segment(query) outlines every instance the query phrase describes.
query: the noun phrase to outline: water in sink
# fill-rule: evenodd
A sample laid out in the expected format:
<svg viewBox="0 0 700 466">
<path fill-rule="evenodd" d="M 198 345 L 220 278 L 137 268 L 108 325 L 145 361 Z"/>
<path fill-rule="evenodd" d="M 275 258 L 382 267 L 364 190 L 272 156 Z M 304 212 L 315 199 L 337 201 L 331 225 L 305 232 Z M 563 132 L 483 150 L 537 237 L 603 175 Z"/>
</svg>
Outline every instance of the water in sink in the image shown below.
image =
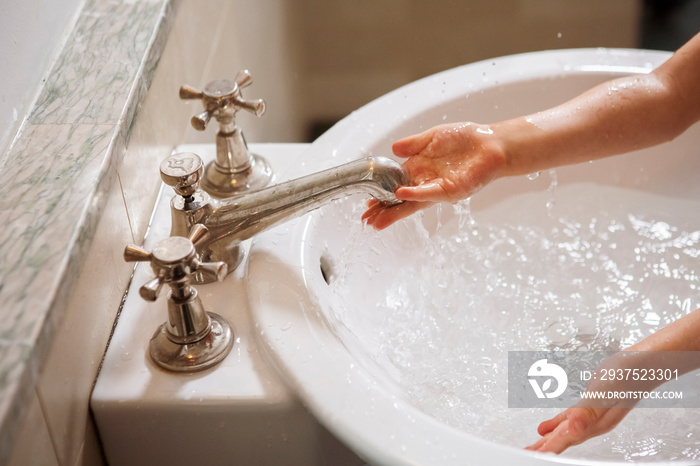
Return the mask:
<svg viewBox="0 0 700 466">
<path fill-rule="evenodd" d="M 700 253 L 700 202 L 590 183 L 572 183 L 549 190 L 508 197 L 486 209 L 470 211 L 468 203 L 438 207 L 377 233 L 356 222 L 365 205 L 358 201 L 347 221 L 320 219 L 354 227 L 350 234 L 344 231 L 342 245 L 329 249 L 323 260 L 333 266 L 328 280 L 332 290 L 331 323 L 335 333 L 355 356 L 398 386 L 412 404 L 443 422 L 492 441 L 523 447 L 537 440 L 536 425 L 559 411 L 555 410 L 507 408 L 507 351 L 512 350 L 615 350 L 632 345 L 672 321 L 700 307 L 698 266 Z M 590 459 L 643 460 L 700 459 L 700 409 L 636 409 L 611 433 L 570 449 L 563 455 Z M 344 215 L 330 211 L 322 216 Z"/>
</svg>

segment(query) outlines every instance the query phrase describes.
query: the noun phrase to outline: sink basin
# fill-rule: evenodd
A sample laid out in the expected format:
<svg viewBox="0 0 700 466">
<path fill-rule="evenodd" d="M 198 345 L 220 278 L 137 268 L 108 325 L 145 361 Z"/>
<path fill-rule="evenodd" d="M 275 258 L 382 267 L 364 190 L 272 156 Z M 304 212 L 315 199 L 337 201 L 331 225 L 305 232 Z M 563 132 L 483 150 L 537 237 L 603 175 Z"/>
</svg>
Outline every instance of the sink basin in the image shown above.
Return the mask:
<svg viewBox="0 0 700 466">
<path fill-rule="evenodd" d="M 351 196 L 256 237 L 249 256 L 246 287 L 260 347 L 318 420 L 359 455 L 374 465 L 431 464 L 576 464 L 603 461 L 691 462 L 700 458 L 700 443 L 691 433 L 700 426 L 699 409 L 636 409 L 613 432 L 572 448 L 559 457 L 522 451 L 537 439 L 536 425 L 559 411 L 507 408 L 507 354 L 509 350 L 618 350 L 636 342 L 675 319 L 699 307 L 697 257 L 700 252 L 700 160 L 697 156 L 700 129 L 696 126 L 671 143 L 632 154 L 523 177 L 498 180 L 461 204 L 436 206 L 378 233 L 363 226 L 359 220 L 367 199 Z M 305 158 L 319 170 L 367 155 L 389 155 L 392 141 L 444 122 L 469 120 L 487 123 L 541 110 L 570 98 L 600 82 L 625 74 L 645 73 L 668 58 L 669 54 L 649 51 L 587 49 L 533 53 L 480 62 L 427 77 L 384 96 L 348 116 L 311 145 Z M 309 171 L 307 166 L 298 166 L 299 175 Z"/>
</svg>

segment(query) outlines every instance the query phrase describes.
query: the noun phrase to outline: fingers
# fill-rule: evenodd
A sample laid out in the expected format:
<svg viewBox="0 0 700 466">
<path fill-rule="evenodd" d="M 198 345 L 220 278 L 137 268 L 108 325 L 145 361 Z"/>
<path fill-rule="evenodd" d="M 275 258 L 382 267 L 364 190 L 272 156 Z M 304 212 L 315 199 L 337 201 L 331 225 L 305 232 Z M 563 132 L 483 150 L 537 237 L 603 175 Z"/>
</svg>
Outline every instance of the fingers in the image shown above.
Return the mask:
<svg viewBox="0 0 700 466">
<path fill-rule="evenodd" d="M 527 450 L 543 452 L 550 452 L 558 454 L 564 451 L 570 446 L 577 445 L 593 437 L 601 435 L 610 431 L 632 410 L 628 408 L 578 408 L 574 407 L 563 412 L 551 419 L 540 424 L 538 428 L 538 433 L 543 436 L 535 443 L 526 448 Z"/>
<path fill-rule="evenodd" d="M 536 443 L 526 448 L 526 450 L 542 452 L 549 452 L 558 454 L 563 452 L 570 446 L 575 445 L 582 442 L 583 440 L 571 434 L 569 430 L 569 420 L 567 419 L 562 422 L 553 430 L 548 434 L 539 439 Z"/>
<path fill-rule="evenodd" d="M 433 182 L 425 183 L 414 186 L 403 186 L 398 188 L 395 192 L 397 199 L 405 201 L 426 202 L 431 202 L 452 201 L 446 193 L 445 190 L 439 182 L 440 180 Z"/>
<path fill-rule="evenodd" d="M 531 445 L 524 448 L 525 450 L 532 451 L 540 451 L 541 449 L 545 444 L 547 440 L 548 436 L 542 436 L 538 441 Z"/>
<path fill-rule="evenodd" d="M 540 424 L 538 431 L 543 436 L 535 443 L 525 448 L 526 450 L 559 454 L 566 450 L 570 446 L 579 444 L 591 436 L 571 428 L 571 421 L 568 417 L 569 409 L 551 419 Z"/>
<path fill-rule="evenodd" d="M 392 146 L 392 151 L 396 156 L 406 158 L 420 153 L 430 142 L 432 138 L 432 135 L 429 130 L 418 134 L 406 137 L 395 142 Z"/>
<path fill-rule="evenodd" d="M 525 448 L 526 450 L 544 452 L 550 452 L 559 453 L 563 451 L 572 444 L 573 440 L 569 434 L 569 418 L 572 408 L 558 414 L 553 418 L 539 424 L 537 431 L 542 437 L 535 443 Z"/>
<path fill-rule="evenodd" d="M 374 200 L 368 201 L 368 210 L 362 215 L 362 219 L 367 225 L 371 226 L 377 230 L 383 230 L 397 221 L 402 219 L 420 210 L 432 205 L 432 203 L 426 202 L 404 202 L 400 204 L 388 207 Z"/>
<path fill-rule="evenodd" d="M 553 418 L 549 420 L 543 422 L 538 425 L 537 431 L 539 435 L 544 436 L 549 433 L 553 431 L 560 423 L 567 419 L 570 410 L 567 410 L 558 414 Z"/>
<path fill-rule="evenodd" d="M 426 208 L 432 205 L 436 202 L 450 200 L 441 185 L 437 183 L 427 183 L 416 186 L 403 186 L 398 188 L 395 192 L 397 199 L 404 201 L 403 203 L 388 207 L 373 199 L 368 202 L 368 209 L 362 216 L 362 220 L 368 225 L 378 230 L 382 230 L 394 223 L 418 211 Z"/>
</svg>

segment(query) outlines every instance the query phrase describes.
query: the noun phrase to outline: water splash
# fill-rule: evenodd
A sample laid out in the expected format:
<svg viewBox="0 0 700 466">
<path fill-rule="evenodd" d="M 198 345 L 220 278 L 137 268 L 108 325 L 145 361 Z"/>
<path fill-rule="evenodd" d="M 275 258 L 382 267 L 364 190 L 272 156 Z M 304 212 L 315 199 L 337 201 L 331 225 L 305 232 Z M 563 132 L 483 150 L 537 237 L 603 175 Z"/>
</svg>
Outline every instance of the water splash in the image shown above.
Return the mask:
<svg viewBox="0 0 700 466">
<path fill-rule="evenodd" d="M 334 294 L 330 319 L 339 338 L 369 369 L 391 379 L 417 407 L 445 423 L 487 439 L 523 448 L 537 439 L 536 425 L 558 412 L 551 410 L 512 410 L 507 408 L 507 350 L 617 350 L 632 344 L 700 306 L 698 260 L 700 253 L 700 222 L 690 213 L 698 211 L 698 203 L 591 184 L 557 185 L 556 174 L 550 173 L 551 183 L 546 192 L 526 193 L 475 213 L 469 201 L 413 216 L 379 235 L 353 225 L 349 240 L 333 261 L 338 267 L 331 288 Z M 700 424 L 700 410 L 684 410 L 683 417 L 671 410 L 635 410 L 611 433 L 568 450 L 566 456 L 631 461 L 651 461 L 700 458 L 700 439 L 679 437 L 681 433 L 696 432 Z M 350 215 L 359 216 L 362 204 Z M 552 202 L 555 187 L 558 201 Z"/>
</svg>

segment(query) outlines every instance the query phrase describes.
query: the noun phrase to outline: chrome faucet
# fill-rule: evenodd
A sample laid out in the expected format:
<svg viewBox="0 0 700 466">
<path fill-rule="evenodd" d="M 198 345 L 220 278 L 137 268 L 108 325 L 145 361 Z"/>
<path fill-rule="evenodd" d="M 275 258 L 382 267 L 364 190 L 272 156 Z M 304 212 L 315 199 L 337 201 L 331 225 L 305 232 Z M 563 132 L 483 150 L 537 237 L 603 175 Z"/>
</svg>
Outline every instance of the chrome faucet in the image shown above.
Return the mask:
<svg viewBox="0 0 700 466">
<path fill-rule="evenodd" d="M 191 118 L 191 126 L 198 131 L 204 131 L 212 117 L 219 123 L 219 130 L 216 136 L 216 159 L 206 166 L 202 180 L 202 188 L 212 196 L 218 198 L 225 198 L 267 186 L 273 180 L 273 172 L 267 160 L 260 156 L 249 152 L 242 130 L 237 126 L 235 118 L 238 111 L 243 109 L 259 117 L 265 113 L 265 104 L 263 100 L 243 100 L 241 90 L 252 83 L 252 78 L 247 69 L 239 72 L 234 80 L 223 79 L 210 82 L 201 91 L 185 85 L 180 88 L 179 95 L 182 100 L 201 100 L 205 111 Z"/>
<path fill-rule="evenodd" d="M 356 160 L 343 165 L 255 191 L 224 199 L 214 199 L 198 187 L 203 171 L 203 162 L 198 155 L 191 153 L 179 153 L 166 158 L 160 165 L 161 176 L 164 182 L 175 189 L 176 194 L 171 201 L 171 236 L 187 236 L 196 224 L 204 225 L 210 233 L 210 238 L 197 244 L 197 251 L 200 262 L 226 262 L 229 274 L 241 261 L 240 243 L 258 233 L 315 209 L 336 198 L 358 192 L 366 192 L 381 202 L 392 204 L 399 203 L 394 194 L 396 188 L 409 182 L 408 174 L 397 162 L 383 157 L 370 157 Z M 204 283 L 212 280 L 201 274 L 195 274 L 195 282 Z"/>
<path fill-rule="evenodd" d="M 128 262 L 150 262 L 155 277 L 140 288 L 140 296 L 148 301 L 156 301 L 164 285 L 168 284 L 171 289 L 167 297 L 168 320 L 159 327 L 150 340 L 148 352 L 153 362 L 163 369 L 178 372 L 190 372 L 206 369 L 219 363 L 228 355 L 234 342 L 232 330 L 226 321 L 219 315 L 212 312 L 206 312 L 197 292 L 190 282 L 196 272 L 209 277 L 211 281 L 223 281 L 227 272 L 227 266 L 223 262 L 215 263 L 203 263 L 196 258 L 196 246 L 210 236 L 208 230 L 203 225 L 196 225 L 186 237 L 171 236 L 158 242 L 151 252 L 134 245 L 127 246 L 124 252 L 124 259 Z"/>
</svg>

